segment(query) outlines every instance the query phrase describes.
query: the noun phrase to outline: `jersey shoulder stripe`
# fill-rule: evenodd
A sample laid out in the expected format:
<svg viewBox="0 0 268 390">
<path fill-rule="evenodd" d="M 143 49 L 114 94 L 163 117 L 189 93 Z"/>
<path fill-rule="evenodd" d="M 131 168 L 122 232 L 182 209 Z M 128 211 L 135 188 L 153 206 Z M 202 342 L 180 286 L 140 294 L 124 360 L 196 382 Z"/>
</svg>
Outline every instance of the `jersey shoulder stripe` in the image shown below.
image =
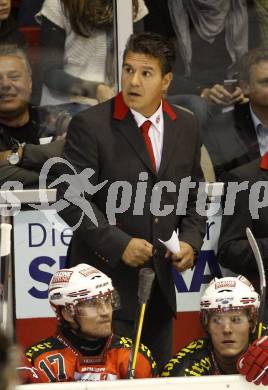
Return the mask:
<svg viewBox="0 0 268 390">
<path fill-rule="evenodd" d="M 212 361 L 211 363 L 209 348 L 207 339 L 198 339 L 191 342 L 183 348 L 165 365 L 161 374 L 162 377 L 187 376 L 194 376 L 209 375 L 212 369 Z"/>
<path fill-rule="evenodd" d="M 36 358 L 42 354 L 48 352 L 56 350 L 61 350 L 65 348 L 66 348 L 64 344 L 59 341 L 56 337 L 50 337 L 42 340 L 35 344 L 34 344 L 26 349 L 25 354 L 28 359 L 32 364 Z"/>
<path fill-rule="evenodd" d="M 115 335 L 112 343 L 111 348 L 124 348 L 131 349 L 133 343 L 132 339 L 131 339 L 127 337 Z M 148 347 L 141 343 L 140 342 L 139 349 L 139 353 L 140 353 L 148 360 L 149 360 L 152 367 L 152 368 L 156 368 L 156 363 L 154 360 L 150 350 Z"/>
</svg>

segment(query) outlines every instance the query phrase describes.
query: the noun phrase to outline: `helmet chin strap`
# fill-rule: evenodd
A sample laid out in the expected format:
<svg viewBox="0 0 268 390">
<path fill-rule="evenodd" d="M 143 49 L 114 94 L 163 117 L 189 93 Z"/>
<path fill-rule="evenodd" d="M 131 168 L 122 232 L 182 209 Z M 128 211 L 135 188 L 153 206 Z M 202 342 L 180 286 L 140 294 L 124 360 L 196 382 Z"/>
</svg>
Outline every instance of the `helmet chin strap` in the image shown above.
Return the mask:
<svg viewBox="0 0 268 390">
<path fill-rule="evenodd" d="M 77 319 L 77 317 L 75 314 L 73 318 L 74 320 L 74 321 L 77 326 L 77 328 L 73 328 L 73 330 L 77 333 L 83 334 L 82 333 L 81 326 Z"/>
</svg>

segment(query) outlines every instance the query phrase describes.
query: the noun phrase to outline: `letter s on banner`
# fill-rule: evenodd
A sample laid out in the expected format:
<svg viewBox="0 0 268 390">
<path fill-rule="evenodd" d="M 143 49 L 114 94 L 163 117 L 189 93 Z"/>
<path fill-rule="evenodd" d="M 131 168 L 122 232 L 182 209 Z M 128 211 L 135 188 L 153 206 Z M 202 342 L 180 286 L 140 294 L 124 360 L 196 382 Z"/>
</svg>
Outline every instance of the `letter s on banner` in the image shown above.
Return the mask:
<svg viewBox="0 0 268 390">
<path fill-rule="evenodd" d="M 29 273 L 33 280 L 40 282 L 45 284 L 46 286 L 45 290 L 39 290 L 35 287 L 32 287 L 29 291 L 28 289 L 29 294 L 35 298 L 40 299 L 47 299 L 48 297 L 48 286 L 52 277 L 53 273 L 46 272 L 41 270 L 38 266 L 45 264 L 51 267 L 55 264 L 55 259 L 54 261 L 51 257 L 45 256 L 41 256 L 36 258 L 31 262 L 31 263 L 29 267 Z"/>
</svg>

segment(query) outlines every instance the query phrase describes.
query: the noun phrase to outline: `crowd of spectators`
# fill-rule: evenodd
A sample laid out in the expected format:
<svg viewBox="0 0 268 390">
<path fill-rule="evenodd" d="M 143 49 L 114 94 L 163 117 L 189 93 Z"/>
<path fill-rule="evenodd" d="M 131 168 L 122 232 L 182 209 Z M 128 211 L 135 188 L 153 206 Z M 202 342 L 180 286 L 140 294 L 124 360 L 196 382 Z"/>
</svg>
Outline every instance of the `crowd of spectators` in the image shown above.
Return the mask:
<svg viewBox="0 0 268 390">
<path fill-rule="evenodd" d="M 23 188 L 38 188 L 40 169 L 49 158 L 63 156 L 75 166 L 81 175 L 88 167 L 96 169 L 99 176 L 94 183 L 128 178 L 137 185 L 134 171 L 139 166 L 132 154 L 134 148 L 140 149 L 141 145 L 134 135 L 126 141 L 126 134 L 114 134 L 113 120 L 121 121 L 125 128 L 132 128 L 134 121 L 141 127 L 143 118 L 148 118 L 159 133 L 165 128 L 164 134 L 152 141 L 144 136 L 148 155 L 155 154 L 155 161 L 150 161 L 144 148 L 141 158 L 151 174 L 162 173 L 165 160 L 171 159 L 172 142 L 164 140 L 178 116 L 181 128 L 181 140 L 172 139 L 179 156 L 173 156 L 172 164 L 167 164 L 169 172 L 164 178 L 169 181 L 177 175 L 194 175 L 195 181 L 201 181 L 200 158 L 209 161 L 209 166 L 201 164 L 206 181 L 223 181 L 227 192 L 229 182 L 247 183 L 238 196 L 233 214 L 223 216 L 219 242 L 218 262 L 233 272 L 245 275 L 258 291 L 259 281 L 256 263 L 246 237 L 245 229 L 250 226 L 263 254 L 264 268 L 268 270 L 267 206 L 262 208 L 257 218 L 252 216 L 249 202 L 260 202 L 266 197 L 268 162 L 268 0 L 208 0 L 205 7 L 203 0 L 132 0 L 133 31 L 145 31 L 144 45 L 148 44 L 146 33 L 160 34 L 177 53 L 173 68 L 171 51 L 166 51 L 167 65 L 158 52 L 149 47 L 132 46 L 124 55 L 122 94 L 117 94 L 118 89 L 113 0 L 24 0 L 14 3 L 10 0 L 0 0 L 0 187 L 5 188 L 10 180 L 20 182 Z M 161 284 L 171 282 L 171 264 L 180 271 L 193 267 L 204 235 L 204 219 L 197 217 L 190 207 L 185 218 L 163 222 L 163 217 L 150 220 L 154 233 L 150 235 L 137 219 L 134 224 L 130 218 L 114 221 L 109 227 L 105 217 L 104 198 L 90 198 L 99 223 L 98 230 L 85 218 L 75 235 L 69 253 L 72 266 L 83 257 L 90 247 L 93 264 L 104 272 L 108 269 L 113 280 L 124 291 L 135 291 L 138 272 L 132 270 L 147 263 L 158 271 L 152 302 L 161 301 L 166 309 L 168 327 L 172 318 L 173 298 Z M 161 230 L 167 240 L 171 232 L 182 227 L 182 255 L 175 256 L 158 248 L 156 242 L 152 247 L 151 242 Z M 129 81 L 128 77 L 142 66 L 146 67 L 142 77 L 159 72 L 158 84 L 152 84 L 148 107 L 140 107 L 134 104 L 135 97 L 149 92 L 148 81 L 140 88 L 139 81 Z M 117 319 L 125 335 L 133 328 L 133 315 Z M 154 351 L 154 343 L 163 344 L 148 330 L 149 347 Z M 115 261 L 111 268 L 120 267 L 117 275 L 106 265 L 116 258 L 122 258 L 120 265 Z M 133 281 L 127 286 L 116 278 L 120 273 Z M 160 257 L 169 259 L 169 269 L 161 270 Z M 259 185 L 258 198 L 250 198 L 251 189 Z M 65 218 L 68 223 L 76 220 L 77 215 L 72 211 Z M 150 109 L 155 104 L 162 101 L 161 114 Z M 129 299 L 134 309 L 136 302 L 126 295 L 122 297 L 123 301 Z M 157 327 L 160 315 L 151 311 Z M 35 33 L 38 41 L 33 48 L 31 37 Z M 159 366 L 164 364 L 164 356 L 159 356 Z M 85 244 L 89 231 L 93 238 Z M 146 180 L 152 187 L 156 180 Z M 113 160 L 115 151 L 120 163 Z M 151 257 L 157 259 L 152 266 Z M 197 195 L 191 190 L 193 200 Z M 159 62 L 155 68 L 154 59 Z M 185 152 L 180 148 L 183 143 Z"/>
</svg>

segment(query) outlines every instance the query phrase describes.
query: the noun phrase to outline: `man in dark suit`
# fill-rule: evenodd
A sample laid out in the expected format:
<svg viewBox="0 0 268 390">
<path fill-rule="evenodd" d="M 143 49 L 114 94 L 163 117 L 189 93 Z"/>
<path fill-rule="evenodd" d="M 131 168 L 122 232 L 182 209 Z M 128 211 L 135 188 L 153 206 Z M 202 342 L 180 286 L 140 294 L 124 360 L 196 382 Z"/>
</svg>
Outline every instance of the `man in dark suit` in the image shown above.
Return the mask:
<svg viewBox="0 0 268 390">
<path fill-rule="evenodd" d="M 225 179 L 229 182 L 227 189 L 224 212 L 219 242 L 218 259 L 221 265 L 238 274 L 241 273 L 249 279 L 258 290 L 259 285 L 259 275 L 256 261 L 246 235 L 246 228 L 249 227 L 256 239 L 262 255 L 265 269 L 268 270 L 268 211 L 267 200 L 268 181 L 268 156 L 266 153 L 262 159 L 257 159 L 248 163 L 229 172 Z M 245 189 L 239 192 L 236 197 L 234 212 L 230 215 L 227 215 L 228 203 L 231 197 L 230 189 L 233 182 L 244 183 Z"/>
<path fill-rule="evenodd" d="M 244 104 L 236 104 L 234 110 L 218 114 L 211 122 L 204 134 L 203 141 L 208 150 L 214 166 L 216 177 L 221 177 L 227 172 L 235 168 L 253 160 L 264 154 L 268 149 L 268 138 L 267 134 L 268 124 L 268 95 L 267 90 L 268 68 L 268 48 L 258 48 L 249 52 L 241 58 L 239 77 L 240 81 L 239 83 L 244 94 L 250 101 Z"/>
<path fill-rule="evenodd" d="M 221 178 L 229 171 L 257 158 L 260 156 L 259 146 L 256 133 L 252 119 L 251 119 L 249 102 L 244 104 L 236 104 L 233 110 L 225 113 L 221 113 L 215 116 L 211 121 L 207 129 L 204 130 L 204 134 L 203 141 L 210 155 L 215 171 L 216 178 Z"/>
<path fill-rule="evenodd" d="M 76 115 L 71 122 L 64 151 L 64 157 L 80 174 L 90 167 L 94 172 L 90 181 L 91 186 L 104 185 L 93 195 L 87 197 L 91 207 L 74 233 L 69 252 L 70 266 L 83 261 L 97 267 L 110 276 L 120 295 L 121 309 L 115 313 L 115 329 L 125 335 L 132 336 L 137 306 L 138 275 L 140 267 L 152 267 L 156 274 L 143 328 L 142 341 L 149 346 L 160 367 L 170 357 L 172 340 L 172 318 L 176 313 L 176 303 L 172 272 L 172 265 L 180 271 L 193 267 L 196 255 L 202 244 L 206 221 L 196 211 L 196 198 L 197 188 L 183 188 L 182 179 L 191 176 L 192 182 L 199 182 L 202 177 L 200 166 L 200 140 L 197 121 L 193 115 L 185 110 L 170 106 L 163 98 L 172 79 L 172 65 L 175 58 L 174 49 L 165 38 L 153 33 L 141 33 L 130 37 L 124 52 L 122 78 L 122 92 L 112 99 Z M 73 227 L 82 215 L 76 204 L 81 204 L 81 189 L 85 188 L 85 181 L 82 188 L 77 185 L 73 190 L 74 204 L 63 210 L 61 216 Z M 175 255 L 168 252 L 158 239 L 168 240 L 179 227 L 180 249 Z M 185 189 L 189 193 L 187 207 L 183 211 L 184 203 L 180 196 Z M 142 124 L 150 119 L 149 134 Z M 59 200 L 64 196 L 64 185 L 59 190 Z M 95 223 L 89 218 L 93 211 Z"/>
</svg>

